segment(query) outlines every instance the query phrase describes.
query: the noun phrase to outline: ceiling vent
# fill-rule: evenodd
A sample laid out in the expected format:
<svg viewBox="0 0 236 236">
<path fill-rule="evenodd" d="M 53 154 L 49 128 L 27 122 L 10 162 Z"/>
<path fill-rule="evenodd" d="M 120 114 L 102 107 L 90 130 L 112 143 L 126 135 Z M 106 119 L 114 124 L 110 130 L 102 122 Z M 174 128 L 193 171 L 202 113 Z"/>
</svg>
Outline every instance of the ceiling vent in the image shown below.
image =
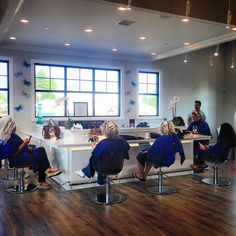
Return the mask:
<svg viewBox="0 0 236 236">
<path fill-rule="evenodd" d="M 130 26 L 132 24 L 136 22 L 134 21 L 126 20 L 122 20 L 122 21 L 117 24 L 119 25 L 126 26 Z"/>
</svg>

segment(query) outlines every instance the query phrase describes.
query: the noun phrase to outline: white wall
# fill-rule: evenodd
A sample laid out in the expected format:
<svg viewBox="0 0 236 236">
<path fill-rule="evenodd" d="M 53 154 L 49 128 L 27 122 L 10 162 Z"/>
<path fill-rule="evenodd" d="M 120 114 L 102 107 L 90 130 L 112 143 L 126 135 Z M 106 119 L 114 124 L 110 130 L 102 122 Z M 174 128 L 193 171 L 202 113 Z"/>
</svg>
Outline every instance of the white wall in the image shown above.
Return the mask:
<svg viewBox="0 0 236 236">
<path fill-rule="evenodd" d="M 222 90 L 224 78 L 224 57 L 223 50 L 221 50 L 221 54 L 213 59 L 214 66 L 210 66 L 209 60 L 211 49 L 209 48 L 190 53 L 188 63 L 183 63 L 184 55 L 174 57 L 155 62 L 156 67 L 163 69 L 163 95 L 162 102 L 164 115 L 171 119 L 171 115 L 168 111 L 168 103 L 173 96 L 179 96 L 181 100 L 177 105 L 177 115 L 182 116 L 186 122 L 187 116 L 194 107 L 194 101 L 199 99 L 202 103 L 202 110 L 206 113 L 207 119 L 213 133 L 215 129 L 221 122 L 221 117 L 218 115 L 222 113 L 223 99 L 224 94 Z"/>
<path fill-rule="evenodd" d="M 44 60 L 50 62 L 59 62 L 69 64 L 119 67 L 123 67 L 123 99 L 124 97 L 123 107 L 124 115 L 122 119 L 117 121 L 119 124 L 128 123 L 128 119 L 133 118 L 137 118 L 135 106 L 129 104 L 130 99 L 137 101 L 137 87 L 131 86 L 131 81 L 136 81 L 137 73 L 137 68 L 156 70 L 162 71 L 161 86 L 161 118 L 147 119 L 151 125 L 155 125 L 160 123 L 163 117 L 172 118 L 171 114 L 168 110 L 169 100 L 175 95 L 182 98 L 177 106 L 177 114 L 183 117 L 185 121 L 193 106 L 194 100 L 202 100 L 202 108 L 205 112 L 209 124 L 213 131 L 222 121 L 223 107 L 228 115 L 223 117 L 230 122 L 229 118 L 232 112 L 230 107 L 235 104 L 230 98 L 235 91 L 235 89 L 231 92 L 232 83 L 235 87 L 235 80 L 230 83 L 230 79 L 227 78 L 227 90 L 223 89 L 225 83 L 224 58 L 223 52 L 216 58 L 214 58 L 214 66 L 211 67 L 209 61 L 210 49 L 204 49 L 190 54 L 188 64 L 183 63 L 183 55 L 178 56 L 154 62 L 142 62 L 123 60 L 108 59 L 92 57 L 71 56 L 67 55 L 42 53 L 11 50 L 1 50 L 0 52 L 0 56 L 13 57 L 13 73 L 23 71 L 25 80 L 31 80 L 31 68 L 26 68 L 21 65 L 25 59 L 28 63 L 33 59 Z M 21 95 L 23 89 L 30 93 L 28 88 L 23 86 L 22 78 L 13 77 L 13 89 L 14 107 L 23 103 L 24 111 L 14 112 L 14 116 L 17 121 L 19 126 L 24 129 L 30 126 L 32 122 L 33 107 L 31 101 L 34 95 L 32 93 L 30 99 Z M 130 95 L 124 93 L 131 90 Z M 137 122 L 143 121 L 142 119 L 138 119 Z M 227 100 L 227 104 L 222 103 Z"/>
</svg>

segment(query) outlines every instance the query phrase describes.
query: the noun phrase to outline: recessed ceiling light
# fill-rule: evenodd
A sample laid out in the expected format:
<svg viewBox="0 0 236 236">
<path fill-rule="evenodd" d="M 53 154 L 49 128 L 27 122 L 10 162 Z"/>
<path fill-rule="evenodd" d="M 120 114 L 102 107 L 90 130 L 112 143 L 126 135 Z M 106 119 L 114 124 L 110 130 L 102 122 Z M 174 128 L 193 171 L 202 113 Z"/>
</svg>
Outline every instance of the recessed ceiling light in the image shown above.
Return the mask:
<svg viewBox="0 0 236 236">
<path fill-rule="evenodd" d="M 92 32 L 94 31 L 90 28 L 88 28 L 83 31 L 87 32 Z"/>
<path fill-rule="evenodd" d="M 25 19 L 21 19 L 20 22 L 25 23 L 29 23 L 29 20 Z"/>
<path fill-rule="evenodd" d="M 10 40 L 16 40 L 16 37 L 10 36 L 12 37 L 9 37 Z"/>
<path fill-rule="evenodd" d="M 128 9 L 125 7 L 118 7 L 118 10 L 122 11 L 126 11 Z"/>
<path fill-rule="evenodd" d="M 147 39 L 146 38 L 145 36 L 142 36 L 138 39 L 143 40 Z"/>
<path fill-rule="evenodd" d="M 182 22 L 189 22 L 189 19 L 188 18 L 184 18 L 183 17 Z"/>
<path fill-rule="evenodd" d="M 51 29 L 48 27 L 43 28 L 46 30 L 47 30 Z"/>
<path fill-rule="evenodd" d="M 70 43 L 66 43 L 63 45 L 67 46 L 70 46 Z"/>
<path fill-rule="evenodd" d="M 151 53 L 152 57 L 153 56 L 157 54 L 154 52 Z"/>
<path fill-rule="evenodd" d="M 233 27 L 232 30 L 235 31 L 236 29 L 236 27 Z"/>
<path fill-rule="evenodd" d="M 113 48 L 112 51 L 114 51 L 114 52 L 118 50 L 115 48 Z"/>
<path fill-rule="evenodd" d="M 184 42 L 184 45 L 189 45 L 191 43 L 187 42 Z"/>
</svg>

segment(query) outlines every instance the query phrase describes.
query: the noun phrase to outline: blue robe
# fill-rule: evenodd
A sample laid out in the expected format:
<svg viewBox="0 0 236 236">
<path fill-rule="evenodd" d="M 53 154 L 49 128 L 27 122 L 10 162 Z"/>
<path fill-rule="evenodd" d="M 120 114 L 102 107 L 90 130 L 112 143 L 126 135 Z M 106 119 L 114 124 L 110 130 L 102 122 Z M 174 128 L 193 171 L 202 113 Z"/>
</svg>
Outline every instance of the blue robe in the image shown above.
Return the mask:
<svg viewBox="0 0 236 236">
<path fill-rule="evenodd" d="M 129 153 L 128 155 L 129 148 L 130 148 L 128 143 L 124 139 L 120 138 L 110 139 L 106 138 L 98 143 L 94 149 L 90 158 L 88 166 L 82 169 L 83 173 L 88 177 L 90 178 L 94 176 L 95 172 L 95 166 L 99 169 L 103 169 L 103 163 L 99 162 L 99 160 L 102 156 L 104 153 L 108 153 L 115 152 L 113 153 L 122 152 L 124 153 L 124 157 L 125 159 L 129 159 Z M 104 176 L 98 175 L 97 182 L 98 184 L 102 184 L 106 182 L 105 181 Z M 95 165 L 98 163 L 100 165 Z"/>
<path fill-rule="evenodd" d="M 168 167 L 172 165 L 175 161 L 175 155 L 177 152 L 179 153 L 181 158 L 180 162 L 182 165 L 183 161 L 184 163 L 185 157 L 182 145 L 180 139 L 174 134 L 170 134 L 168 135 L 164 134 L 157 138 L 151 147 L 147 150 L 147 154 L 143 153 L 140 153 L 137 157 L 138 160 L 140 164 L 145 165 L 145 161 L 150 163 L 154 166 L 161 167 L 163 166 Z"/>
<path fill-rule="evenodd" d="M 202 119 L 198 120 L 200 121 L 193 121 L 189 126 L 187 129 L 189 131 L 193 131 L 194 127 L 197 129 L 197 132 L 203 135 L 207 135 L 212 136 L 208 123 L 206 122 Z"/>
<path fill-rule="evenodd" d="M 200 150 L 199 153 L 199 157 L 204 159 L 207 156 L 214 160 L 214 159 L 220 161 L 218 162 L 223 162 L 228 158 L 229 152 L 231 148 L 228 141 L 224 140 L 218 140 L 216 144 L 215 145 L 211 145 L 205 150 Z"/>
<path fill-rule="evenodd" d="M 28 147 L 32 145 L 25 145 L 25 146 L 20 152 L 17 156 L 15 156 L 18 151 L 19 146 L 23 143 L 23 141 L 17 134 L 13 133 L 10 138 L 6 142 L 1 144 L 2 154 L 2 159 L 8 159 L 10 167 L 11 166 L 30 166 L 33 168 L 37 167 L 39 155 L 38 150 L 37 148 L 34 148 L 32 152 L 28 150 Z"/>
</svg>

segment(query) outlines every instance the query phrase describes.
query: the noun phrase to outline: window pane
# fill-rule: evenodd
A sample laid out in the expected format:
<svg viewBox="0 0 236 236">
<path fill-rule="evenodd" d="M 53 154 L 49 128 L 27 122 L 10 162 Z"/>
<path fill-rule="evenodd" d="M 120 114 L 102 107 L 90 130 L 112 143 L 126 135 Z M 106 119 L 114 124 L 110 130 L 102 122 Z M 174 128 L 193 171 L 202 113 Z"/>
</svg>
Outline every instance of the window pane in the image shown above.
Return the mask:
<svg viewBox="0 0 236 236">
<path fill-rule="evenodd" d="M 92 69 L 80 69 L 80 79 L 83 80 L 92 80 Z"/>
<path fill-rule="evenodd" d="M 139 93 L 147 93 L 147 84 L 139 84 Z"/>
<path fill-rule="evenodd" d="M 88 104 L 88 115 L 91 116 L 92 116 L 93 109 L 92 104 L 92 94 L 90 93 L 68 93 L 67 95 L 68 99 L 69 111 L 70 116 L 74 116 L 74 102 L 87 102 Z"/>
<path fill-rule="evenodd" d="M 107 81 L 111 81 L 118 82 L 119 75 L 117 71 L 107 71 Z"/>
<path fill-rule="evenodd" d="M 0 88 L 7 88 L 8 84 L 7 81 L 7 77 L 5 76 L 0 76 Z"/>
<path fill-rule="evenodd" d="M 51 78 L 64 78 L 64 67 L 51 67 Z"/>
<path fill-rule="evenodd" d="M 79 68 L 67 68 L 67 78 L 70 79 L 79 79 Z"/>
<path fill-rule="evenodd" d="M 110 82 L 107 83 L 108 92 L 116 92 L 117 94 L 118 90 L 118 83 Z"/>
<path fill-rule="evenodd" d="M 45 116 L 62 116 L 66 115 L 64 113 L 65 108 L 64 105 L 64 100 L 60 99 L 64 97 L 64 93 L 50 92 L 36 92 L 36 104 L 41 103 L 42 105 L 42 115 Z M 57 98 L 59 101 L 61 102 L 57 102 Z M 36 110 L 36 114 L 37 116 L 37 112 Z M 37 104 L 36 107 L 37 109 Z"/>
<path fill-rule="evenodd" d="M 148 93 L 157 93 L 156 88 L 156 84 L 148 84 Z"/>
<path fill-rule="evenodd" d="M 7 63 L 3 62 L 0 62 L 0 75 L 7 75 L 8 74 L 7 71 Z"/>
<path fill-rule="evenodd" d="M 95 82 L 95 91 L 100 92 L 106 92 L 106 82 Z"/>
<path fill-rule="evenodd" d="M 157 83 L 157 74 L 148 74 L 148 83 Z"/>
<path fill-rule="evenodd" d="M 95 94 L 95 116 L 118 116 L 119 111 L 118 104 L 119 99 L 118 95 L 110 94 Z M 104 102 L 105 101 L 107 102 Z"/>
<path fill-rule="evenodd" d="M 80 81 L 80 91 L 92 91 L 92 81 Z"/>
<path fill-rule="evenodd" d="M 139 83 L 147 83 L 147 74 L 145 73 L 139 73 Z"/>
<path fill-rule="evenodd" d="M 36 77 L 40 77 L 49 78 L 49 66 L 42 66 L 36 65 L 35 67 L 35 71 Z"/>
<path fill-rule="evenodd" d="M 79 91 L 79 80 L 67 80 L 67 90 L 70 91 Z"/>
<path fill-rule="evenodd" d="M 51 90 L 64 90 L 64 80 L 58 79 L 51 79 Z"/>
<path fill-rule="evenodd" d="M 106 70 L 95 70 L 95 80 L 104 81 L 106 81 Z"/>
<path fill-rule="evenodd" d="M 156 96 L 146 95 L 139 95 L 139 115 L 157 115 L 157 100 Z"/>
<path fill-rule="evenodd" d="M 49 90 L 50 88 L 50 81 L 49 79 L 37 78 L 36 81 L 36 89 L 41 90 Z"/>
<path fill-rule="evenodd" d="M 6 91 L 0 91 L 0 116 L 7 115 L 8 113 L 8 92 Z"/>
</svg>

